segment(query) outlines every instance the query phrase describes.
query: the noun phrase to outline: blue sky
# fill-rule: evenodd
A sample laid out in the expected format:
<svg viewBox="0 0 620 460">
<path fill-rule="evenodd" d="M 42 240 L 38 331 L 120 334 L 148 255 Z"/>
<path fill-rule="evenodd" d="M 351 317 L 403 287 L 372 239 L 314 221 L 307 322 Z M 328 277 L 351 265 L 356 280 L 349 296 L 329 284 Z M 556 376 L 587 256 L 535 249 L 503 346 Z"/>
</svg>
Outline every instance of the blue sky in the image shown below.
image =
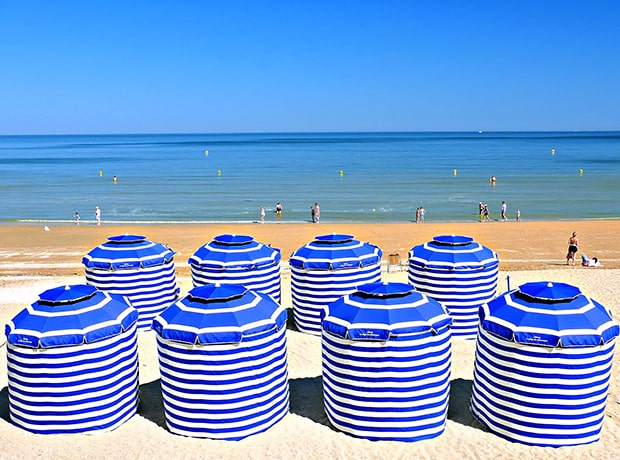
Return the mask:
<svg viewBox="0 0 620 460">
<path fill-rule="evenodd" d="M 223 132 L 515 130 L 620 130 L 620 1 L 500 1 L 338 1 L 168 1 L 0 0 L 0 134 Z"/>
</svg>

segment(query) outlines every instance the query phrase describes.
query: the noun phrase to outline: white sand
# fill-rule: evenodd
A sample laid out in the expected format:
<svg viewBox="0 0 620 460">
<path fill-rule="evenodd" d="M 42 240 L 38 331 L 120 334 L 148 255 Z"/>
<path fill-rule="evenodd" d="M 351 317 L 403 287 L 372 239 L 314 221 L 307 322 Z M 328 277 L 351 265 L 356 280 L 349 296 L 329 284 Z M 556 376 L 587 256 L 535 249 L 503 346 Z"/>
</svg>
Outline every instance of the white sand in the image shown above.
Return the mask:
<svg viewBox="0 0 620 460">
<path fill-rule="evenodd" d="M 352 459 L 451 458 L 538 459 L 571 458 L 614 459 L 620 456 L 620 390 L 618 362 L 620 354 L 616 352 L 605 421 L 601 441 L 590 445 L 560 448 L 536 448 L 506 441 L 484 430 L 472 417 L 468 408 L 472 382 L 475 341 L 454 341 L 450 406 L 446 431 L 436 439 L 417 443 L 375 442 L 355 438 L 331 429 L 323 412 L 321 378 L 321 338 L 289 330 L 287 334 L 291 400 L 290 413 L 279 423 L 268 431 L 237 442 L 216 441 L 181 437 L 167 432 L 159 386 L 159 374 L 154 333 L 146 332 L 139 333 L 141 400 L 139 414 L 115 431 L 94 435 L 34 435 L 12 425 L 9 421 L 5 347 L 0 348 L 0 459 L 36 458 L 73 459 L 83 458 L 96 459 L 128 458 L 135 459 L 207 459 L 230 458 L 311 459 Z M 615 318 L 620 318 L 620 270 L 577 268 L 537 271 L 500 272 L 499 292 L 506 290 L 506 276 L 510 275 L 511 287 L 530 281 L 561 281 L 575 285 L 613 311 Z M 43 290 L 65 284 L 84 283 L 84 278 L 78 275 L 66 277 L 0 277 L 0 324 L 4 324 L 26 305 L 34 301 Z M 282 299 L 284 306 L 291 307 L 290 276 L 284 273 Z M 386 281 L 406 281 L 406 272 L 383 273 Z M 179 282 L 183 294 L 192 287 L 190 278 L 180 278 Z"/>
</svg>

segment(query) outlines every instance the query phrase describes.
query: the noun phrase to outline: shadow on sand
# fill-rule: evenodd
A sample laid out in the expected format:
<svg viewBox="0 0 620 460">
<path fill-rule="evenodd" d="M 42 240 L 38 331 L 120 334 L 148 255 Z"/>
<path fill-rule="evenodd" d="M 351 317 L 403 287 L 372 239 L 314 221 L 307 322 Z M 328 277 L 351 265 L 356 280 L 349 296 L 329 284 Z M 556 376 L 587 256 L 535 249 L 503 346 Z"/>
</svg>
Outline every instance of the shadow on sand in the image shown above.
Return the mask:
<svg viewBox="0 0 620 460">
<path fill-rule="evenodd" d="M 290 398 L 290 412 L 309 419 L 316 423 L 324 425 L 332 429 L 334 429 L 329 422 L 324 410 L 322 376 L 299 378 L 289 380 Z"/>
<path fill-rule="evenodd" d="M 155 381 L 140 385 L 140 400 L 138 408 L 138 414 L 146 419 L 167 430 L 165 419 L 165 415 L 161 391 L 161 384 L 160 379 L 155 380 Z"/>
<path fill-rule="evenodd" d="M 294 314 L 292 306 L 291 308 L 287 308 L 287 330 L 295 331 L 296 332 L 300 332 L 295 323 L 294 318 Z"/>
<path fill-rule="evenodd" d="M 450 389 L 450 397 L 447 418 L 454 422 L 484 431 L 486 431 L 484 427 L 471 413 L 469 407 L 473 384 L 474 381 L 462 379 L 456 379 L 451 382 Z"/>
<path fill-rule="evenodd" d="M 9 410 L 8 391 L 8 387 L 4 387 L 0 392 L 0 419 L 1 419 L 9 423 L 11 423 L 10 419 Z"/>
</svg>

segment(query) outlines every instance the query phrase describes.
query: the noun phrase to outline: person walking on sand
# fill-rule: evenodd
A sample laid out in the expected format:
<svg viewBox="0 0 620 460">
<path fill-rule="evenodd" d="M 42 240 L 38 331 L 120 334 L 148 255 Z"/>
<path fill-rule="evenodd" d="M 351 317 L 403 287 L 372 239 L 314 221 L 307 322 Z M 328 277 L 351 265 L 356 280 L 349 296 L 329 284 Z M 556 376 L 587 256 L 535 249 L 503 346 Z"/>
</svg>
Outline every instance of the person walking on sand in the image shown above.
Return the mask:
<svg viewBox="0 0 620 460">
<path fill-rule="evenodd" d="M 483 221 L 490 221 L 490 215 L 488 207 L 489 206 L 485 203 L 483 206 Z"/>
<path fill-rule="evenodd" d="M 259 209 L 260 211 L 260 220 L 261 224 L 264 224 L 265 216 L 265 209 L 263 205 L 260 205 Z"/>
<path fill-rule="evenodd" d="M 507 209 L 507 206 L 506 201 L 502 201 L 501 208 L 501 217 L 502 221 L 507 221 L 506 213 Z"/>
<path fill-rule="evenodd" d="M 95 212 L 95 218 L 98 226 L 99 225 L 101 224 L 101 215 L 100 208 L 97 206 L 96 205 Z"/>
<path fill-rule="evenodd" d="M 75 214 L 75 221 L 77 226 L 79 226 L 80 221 L 80 217 L 78 211 L 76 211 Z"/>
<path fill-rule="evenodd" d="M 575 263 L 575 256 L 578 251 L 578 244 L 577 233 L 573 232 L 571 237 L 569 238 L 568 243 L 568 249 L 566 259 L 567 261 L 566 263 L 568 266 L 570 261 L 574 267 Z"/>
<path fill-rule="evenodd" d="M 479 212 L 479 220 L 482 221 L 483 219 L 484 206 L 482 202 L 480 201 L 478 206 Z"/>
<path fill-rule="evenodd" d="M 320 224 L 320 209 L 319 204 L 315 202 L 314 208 L 314 212 L 317 225 L 319 222 Z"/>
</svg>

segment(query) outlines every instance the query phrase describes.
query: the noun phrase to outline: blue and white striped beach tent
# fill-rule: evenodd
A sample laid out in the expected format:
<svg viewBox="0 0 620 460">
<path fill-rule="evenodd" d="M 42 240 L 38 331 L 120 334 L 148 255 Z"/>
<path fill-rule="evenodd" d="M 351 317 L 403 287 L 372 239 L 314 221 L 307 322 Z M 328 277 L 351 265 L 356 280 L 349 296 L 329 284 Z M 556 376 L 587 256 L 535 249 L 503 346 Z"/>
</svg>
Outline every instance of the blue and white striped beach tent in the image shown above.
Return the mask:
<svg viewBox="0 0 620 460">
<path fill-rule="evenodd" d="M 238 440 L 267 430 L 287 414 L 289 406 L 289 395 L 286 348 L 286 327 L 287 311 L 267 295 L 251 291 L 240 285 L 217 285 L 209 284 L 193 288 L 186 296 L 175 303 L 154 320 L 153 325 L 157 338 L 163 400 L 167 425 L 171 432 L 182 435 L 227 440 Z"/>
<path fill-rule="evenodd" d="M 215 237 L 208 243 L 198 249 L 188 260 L 191 270 L 193 285 L 198 286 L 206 284 L 240 284 L 251 290 L 271 295 L 279 303 L 281 294 L 280 281 L 280 265 L 281 255 L 279 250 L 254 240 L 252 236 L 229 234 L 223 234 Z"/>
<path fill-rule="evenodd" d="M 291 282 L 292 299 L 294 318 L 297 327 L 300 331 L 317 335 L 321 335 L 321 312 L 328 304 L 353 291 L 360 285 L 381 281 L 381 263 L 382 251 L 377 246 L 355 240 L 353 236 L 344 234 L 327 234 L 329 235 L 316 236 L 314 240 L 298 249 L 290 256 Z"/>
<path fill-rule="evenodd" d="M 472 339 L 476 337 L 479 319 L 478 314 L 479 306 L 495 298 L 498 283 L 499 261 L 497 254 L 466 236 L 443 235 L 434 237 L 432 241 L 413 247 L 409 254 L 408 280 L 417 290 L 426 294 L 445 305 L 454 321 L 452 331 L 453 337 Z"/>
<path fill-rule="evenodd" d="M 166 308 L 178 298 L 179 292 L 176 282 L 175 267 L 173 259 L 175 253 L 165 245 L 147 240 L 144 236 L 126 234 L 109 237 L 108 241 L 91 250 L 82 260 L 84 266 L 87 283 L 105 291 L 126 296 L 139 313 L 138 330 L 150 330 L 153 318 Z"/>
<path fill-rule="evenodd" d="M 525 284 L 482 306 L 480 310 L 480 326 L 476 351 L 471 408 L 472 414 L 492 432 L 509 440 L 532 445 L 557 447 L 590 443 L 600 440 L 611 373 L 615 341 L 620 331 L 610 312 L 602 305 L 586 296 L 576 287 L 562 283 L 536 282 Z"/>
<path fill-rule="evenodd" d="M 42 434 L 58 434 L 100 432 L 111 430 L 119 426 L 136 413 L 138 401 L 138 362 L 136 328 L 138 313 L 124 297 L 100 291 L 90 285 L 70 285 L 48 290 L 40 294 L 40 299 L 20 312 L 6 325 L 9 408 L 12 422 L 30 432 Z"/>
<path fill-rule="evenodd" d="M 337 429 L 355 436 L 372 440 L 415 441 L 437 437 L 445 430 L 447 416 L 451 369 L 451 319 L 445 307 L 436 301 L 414 290 L 413 286 L 403 283 L 371 283 L 363 286 L 326 307 L 322 339 L 324 406 L 329 420 Z"/>
</svg>

